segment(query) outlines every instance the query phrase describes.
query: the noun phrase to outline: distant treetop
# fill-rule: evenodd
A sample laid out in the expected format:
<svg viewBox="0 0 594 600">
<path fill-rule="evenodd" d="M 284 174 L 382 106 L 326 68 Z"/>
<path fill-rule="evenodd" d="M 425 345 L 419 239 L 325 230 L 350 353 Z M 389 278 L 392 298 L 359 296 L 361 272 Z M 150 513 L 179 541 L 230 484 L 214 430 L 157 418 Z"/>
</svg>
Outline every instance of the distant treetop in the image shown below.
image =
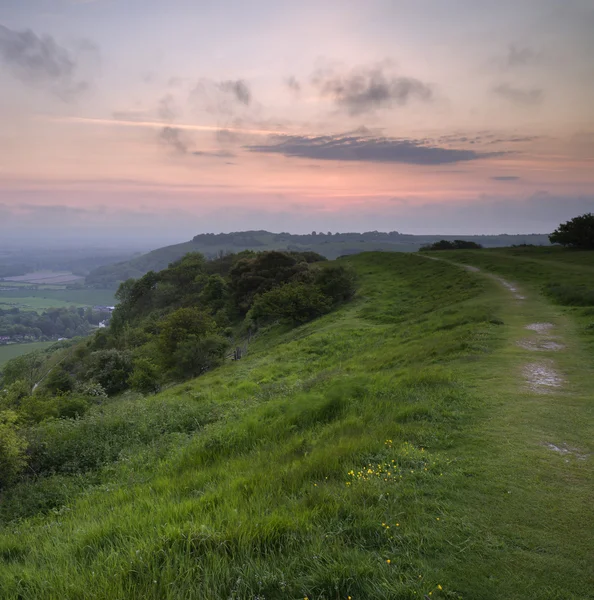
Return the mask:
<svg viewBox="0 0 594 600">
<path fill-rule="evenodd" d="M 461 240 L 455 240 L 451 241 L 445 240 L 441 240 L 432 244 L 423 246 L 419 249 L 422 251 L 454 250 L 481 249 L 482 245 L 471 241 Z"/>
</svg>

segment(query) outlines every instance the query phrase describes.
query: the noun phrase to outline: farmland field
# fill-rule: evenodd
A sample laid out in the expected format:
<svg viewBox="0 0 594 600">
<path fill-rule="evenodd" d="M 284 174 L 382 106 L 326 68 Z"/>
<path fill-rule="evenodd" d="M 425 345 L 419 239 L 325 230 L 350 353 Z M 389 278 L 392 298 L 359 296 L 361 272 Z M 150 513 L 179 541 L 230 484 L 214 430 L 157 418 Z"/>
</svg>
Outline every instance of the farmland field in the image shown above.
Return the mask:
<svg viewBox="0 0 594 600">
<path fill-rule="evenodd" d="M 35 310 L 42 310 L 47 308 L 67 306 L 93 306 L 98 305 L 107 306 L 111 306 L 115 304 L 114 292 L 110 290 L 90 289 L 46 289 L 21 288 L 13 290 L 0 290 L 0 304 L 14 304 L 28 306 Z"/>
<path fill-rule="evenodd" d="M 43 350 L 55 344 L 55 342 L 52 341 L 48 342 L 38 342 L 17 344 L 5 345 L 0 345 L 0 370 L 5 363 L 9 360 L 25 354 L 39 350 Z"/>
<path fill-rule="evenodd" d="M 5 277 L 4 280 L 10 282 L 19 282 L 33 284 L 71 284 L 84 279 L 83 277 L 75 275 L 73 273 L 65 271 L 38 271 L 22 275 L 9 277 Z"/>
</svg>

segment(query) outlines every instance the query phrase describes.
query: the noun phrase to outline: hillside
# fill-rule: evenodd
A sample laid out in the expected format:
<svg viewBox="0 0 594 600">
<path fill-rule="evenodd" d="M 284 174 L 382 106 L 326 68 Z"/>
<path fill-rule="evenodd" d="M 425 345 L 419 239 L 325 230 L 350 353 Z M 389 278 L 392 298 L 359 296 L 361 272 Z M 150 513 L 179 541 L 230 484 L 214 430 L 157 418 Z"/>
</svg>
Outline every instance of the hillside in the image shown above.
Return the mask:
<svg viewBox="0 0 594 600">
<path fill-rule="evenodd" d="M 139 278 L 150 270 L 159 271 L 188 252 L 200 252 L 210 259 L 222 254 L 238 252 L 245 250 L 276 250 L 313 251 L 332 260 L 340 256 L 370 251 L 394 251 L 409 252 L 418 250 L 421 246 L 443 239 L 452 240 L 460 236 L 430 236 L 402 234 L 397 232 L 383 233 L 377 231 L 364 233 L 320 233 L 304 235 L 297 235 L 286 233 L 272 233 L 265 231 L 248 231 L 225 234 L 205 234 L 197 235 L 190 241 L 157 249 L 127 261 L 99 267 L 90 272 L 86 279 L 86 284 L 101 287 L 116 287 L 121 282 L 131 278 Z M 548 236 L 543 234 L 529 234 L 525 235 L 462 236 L 466 240 L 473 241 L 485 247 L 496 247 L 523 244 L 549 245 Z"/>
<path fill-rule="evenodd" d="M 566 296 L 542 297 L 541 288 L 566 281 L 557 277 L 571 270 L 570 288 L 590 286 L 593 254 L 508 250 L 432 253 L 433 257 L 482 267 L 481 273 L 418 254 L 369 253 L 338 260 L 358 276 L 357 297 L 332 312 L 298 327 L 271 323 L 251 342 L 248 355 L 151 397 L 128 393 L 94 407 L 81 418 L 51 420 L 30 431 L 30 442 L 41 447 L 35 476 L 7 490 L 0 499 L 0 597 L 8 599 L 92 598 L 339 599 L 581 599 L 591 596 L 590 566 L 594 535 L 591 516 L 593 407 L 591 394 L 594 303 L 568 308 Z M 542 366 L 555 374 L 554 380 L 531 381 L 529 365 Z"/>
</svg>

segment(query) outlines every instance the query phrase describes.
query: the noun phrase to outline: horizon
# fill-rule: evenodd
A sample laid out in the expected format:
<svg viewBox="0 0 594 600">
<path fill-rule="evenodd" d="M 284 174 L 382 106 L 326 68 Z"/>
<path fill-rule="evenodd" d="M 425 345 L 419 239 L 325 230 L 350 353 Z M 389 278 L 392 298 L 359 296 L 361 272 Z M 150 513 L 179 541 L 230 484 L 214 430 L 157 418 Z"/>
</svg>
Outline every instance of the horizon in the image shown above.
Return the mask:
<svg viewBox="0 0 594 600">
<path fill-rule="evenodd" d="M 27 0 L 5 8 L 0 18 L 0 235 L 5 244 L 26 238 L 40 244 L 76 243 L 156 246 L 181 242 L 200 233 L 260 230 L 292 232 L 397 230 L 415 235 L 508 235 L 553 231 L 559 223 L 594 210 L 594 68 L 592 64 L 594 7 L 590 1 L 528 0 L 520 5 L 507 0 L 493 5 L 461 0 L 446 5 L 436 0 L 422 4 L 379 0 L 363 5 L 335 0 L 295 3 L 261 0 L 248 6 L 235 0 L 216 2 L 114 0 Z"/>
</svg>

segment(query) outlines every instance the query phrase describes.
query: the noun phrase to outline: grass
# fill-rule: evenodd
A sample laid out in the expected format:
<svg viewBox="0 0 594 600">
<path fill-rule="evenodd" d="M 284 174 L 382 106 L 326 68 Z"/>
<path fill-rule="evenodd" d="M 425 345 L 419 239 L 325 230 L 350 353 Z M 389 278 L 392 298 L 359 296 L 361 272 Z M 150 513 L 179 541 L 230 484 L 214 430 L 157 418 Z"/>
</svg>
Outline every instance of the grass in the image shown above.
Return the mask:
<svg viewBox="0 0 594 600">
<path fill-rule="evenodd" d="M 51 342 L 35 342 L 18 344 L 0 345 L 0 369 L 8 361 L 19 356 L 38 350 L 43 350 L 53 345 L 55 342 L 49 341 Z"/>
<path fill-rule="evenodd" d="M 493 599 L 580 599 L 591 597 L 592 518 L 588 516 L 593 478 L 591 461 L 553 454 L 542 442 L 566 443 L 588 454 L 593 420 L 589 382 L 593 372 L 580 327 L 571 314 L 532 293 L 524 303 L 514 302 L 497 282 L 445 263 L 405 254 L 373 253 L 347 258 L 360 275 L 358 299 L 340 310 L 297 329 L 272 328 L 256 337 L 248 357 L 149 399 L 127 396 L 95 409 L 77 421 L 44 424 L 28 432 L 38 478 L 17 487 L 2 497 L 0 551 L 0 597 L 10 599 L 90 598 L 353 599 L 434 598 Z M 567 337 L 567 347 L 557 358 L 569 385 L 559 393 L 536 397 L 523 387 L 521 377 L 522 351 L 515 343 L 526 322 L 554 321 Z"/>
</svg>

